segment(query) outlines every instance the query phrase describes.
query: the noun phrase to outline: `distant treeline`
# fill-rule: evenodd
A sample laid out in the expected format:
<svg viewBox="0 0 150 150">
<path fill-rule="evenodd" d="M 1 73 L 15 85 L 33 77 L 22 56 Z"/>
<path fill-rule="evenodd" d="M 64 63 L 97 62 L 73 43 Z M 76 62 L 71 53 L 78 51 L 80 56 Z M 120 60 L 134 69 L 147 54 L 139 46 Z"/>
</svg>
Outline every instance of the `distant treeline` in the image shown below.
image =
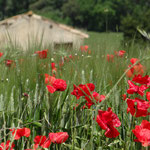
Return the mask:
<svg viewBox="0 0 150 150">
<path fill-rule="evenodd" d="M 0 18 L 1 20 L 8 17 L 31 10 L 44 16 L 55 20 L 75 27 L 82 28 L 86 29 L 90 31 L 97 31 L 101 32 L 110 31 L 124 32 L 126 38 L 130 37 L 134 37 L 136 35 L 137 29 L 136 31 L 137 26 L 150 32 L 150 25 L 149 21 L 150 17 L 150 0 L 22 0 L 0 0 Z"/>
</svg>

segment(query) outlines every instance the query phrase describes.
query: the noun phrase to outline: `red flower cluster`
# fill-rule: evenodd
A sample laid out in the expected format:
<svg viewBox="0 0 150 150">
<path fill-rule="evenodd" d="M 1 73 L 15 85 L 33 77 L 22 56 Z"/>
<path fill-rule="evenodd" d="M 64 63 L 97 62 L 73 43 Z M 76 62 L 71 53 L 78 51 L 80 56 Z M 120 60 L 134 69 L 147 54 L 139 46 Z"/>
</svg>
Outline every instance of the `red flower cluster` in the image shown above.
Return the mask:
<svg viewBox="0 0 150 150">
<path fill-rule="evenodd" d="M 28 128 L 21 128 L 19 129 L 10 129 L 10 132 L 11 130 L 13 137 L 14 135 L 14 140 L 19 140 L 21 137 L 26 136 L 24 137 L 29 137 L 30 135 L 30 129 Z"/>
<path fill-rule="evenodd" d="M 138 138 L 134 140 L 136 141 L 134 142 L 141 142 L 144 147 L 150 146 L 150 122 L 146 121 L 148 120 L 143 120 L 141 124 L 142 125 L 138 125 L 135 127 L 136 128 L 132 130 L 133 134 Z"/>
<path fill-rule="evenodd" d="M 56 91 L 65 91 L 67 87 L 66 81 L 61 79 L 57 79 L 54 77 L 47 74 L 45 74 L 45 82 L 47 85 L 48 83 L 47 88 L 50 93 L 54 93 Z"/>
<path fill-rule="evenodd" d="M 96 120 L 99 125 L 102 129 L 106 130 L 105 135 L 106 137 L 113 138 L 117 137 L 119 134 L 119 133 L 115 127 L 119 127 L 121 124 L 120 120 L 119 119 L 116 114 L 112 112 L 111 108 L 107 108 L 109 109 L 106 111 L 99 110 L 98 113 Z M 97 92 L 93 92 L 95 89 L 95 85 L 92 83 L 88 83 L 84 85 L 82 84 L 81 84 L 78 86 L 74 85 L 74 89 L 72 93 L 71 94 L 76 96 L 78 100 L 81 96 L 85 96 L 84 97 L 87 102 L 86 105 L 89 109 L 93 104 L 103 101 L 105 98 L 105 96 L 103 95 L 98 94 Z M 78 107 L 78 104 L 77 105 Z"/>
<path fill-rule="evenodd" d="M 132 65 L 129 65 L 128 68 L 129 68 L 133 65 L 134 65 L 131 69 L 127 71 L 126 76 L 130 78 L 134 77 L 134 75 L 138 74 L 143 75 L 144 71 L 145 68 L 142 66 L 144 65 L 142 65 L 139 63 L 138 62 L 135 66 L 134 64 L 138 61 L 140 61 L 136 58 L 131 58 L 130 63 L 131 61 Z"/>
<path fill-rule="evenodd" d="M 114 60 L 114 55 L 110 54 L 112 55 L 107 54 L 107 61 L 109 62 L 113 62 Z"/>
<path fill-rule="evenodd" d="M 82 84 L 81 84 L 78 86 L 74 85 L 74 89 L 72 93 L 71 94 L 76 96 L 78 100 L 81 96 L 89 96 L 90 95 L 93 90 L 94 92 L 95 86 L 93 83 L 88 83 L 84 85 Z"/>
<path fill-rule="evenodd" d="M 67 132 L 60 132 L 56 133 L 49 133 L 49 137 L 47 139 L 46 136 L 41 136 L 43 135 L 37 136 L 34 138 L 34 144 L 35 142 L 34 147 L 34 148 L 38 148 L 39 146 L 43 148 L 49 148 L 49 147 L 52 141 L 52 143 L 55 143 L 60 144 L 66 142 L 66 140 L 67 140 L 69 136 Z"/>
<path fill-rule="evenodd" d="M 48 49 L 45 50 L 39 51 L 38 51 L 35 52 L 36 55 L 37 53 L 40 59 L 44 59 L 48 57 L 47 56 Z"/>
<path fill-rule="evenodd" d="M 118 57 L 123 57 L 126 52 L 127 51 L 121 50 L 119 51 L 114 51 L 115 55 Z"/>
<path fill-rule="evenodd" d="M 114 60 L 114 56 L 119 57 L 123 57 L 126 52 L 127 51 L 121 50 L 119 51 L 114 51 L 115 55 L 111 54 L 107 54 L 107 61 L 109 62 L 113 62 Z"/>
<path fill-rule="evenodd" d="M 62 57 L 61 58 L 59 62 L 59 66 L 62 67 L 63 66 L 65 62 L 69 62 L 70 60 L 74 60 L 75 58 L 76 57 L 70 54 L 71 55 Z"/>
<path fill-rule="evenodd" d="M 49 133 L 49 137 L 47 138 L 46 136 L 40 135 L 36 136 L 34 139 L 34 144 L 35 142 L 34 147 L 35 150 L 38 148 L 39 148 L 39 146 L 43 148 L 49 148 L 51 144 L 51 143 L 55 143 L 60 144 L 66 142 L 66 140 L 67 140 L 69 136 L 67 132 L 59 132 L 57 133 Z"/>
<path fill-rule="evenodd" d="M 103 95 L 98 94 L 97 92 L 93 92 L 95 89 L 95 85 L 92 83 L 88 83 L 84 85 L 82 84 L 81 84 L 78 86 L 74 85 L 74 89 L 72 93 L 71 91 L 71 94 L 76 96 L 77 100 L 78 99 L 82 96 L 84 96 L 85 100 L 87 101 L 86 105 L 89 109 L 93 104 L 100 102 L 105 99 L 105 96 Z M 83 108 L 85 108 L 84 106 Z"/>
<path fill-rule="evenodd" d="M 89 47 L 88 45 L 83 45 L 85 46 L 80 46 L 81 51 L 83 52 L 87 52 Z"/>
<path fill-rule="evenodd" d="M 93 104 L 98 103 L 99 103 L 105 99 L 105 96 L 103 95 L 98 94 L 100 93 L 94 92 L 93 92 L 91 96 L 89 95 L 90 96 L 85 96 L 86 101 L 87 101 L 86 105 L 89 109 Z"/>
<path fill-rule="evenodd" d="M 67 132 L 59 132 L 57 133 L 49 133 L 49 137 L 47 138 L 46 136 L 40 135 L 39 135 L 34 138 L 34 142 L 33 149 L 35 150 L 40 147 L 43 148 L 49 148 L 52 141 L 52 143 L 55 143 L 60 144 L 66 142 L 66 140 L 67 140 L 69 136 Z M 29 137 L 30 135 L 30 129 L 28 128 L 21 128 L 17 129 L 10 129 L 10 131 L 11 131 L 14 138 L 14 140 L 19 140 L 21 137 L 26 136 L 24 137 Z M 4 142 L 0 144 L 0 150 L 14 150 L 12 149 L 16 146 L 15 145 L 13 142 L 10 147 L 10 140 L 8 140 L 5 144 Z M 33 150 L 31 149 L 25 149 L 28 150 Z"/>
<path fill-rule="evenodd" d="M 14 140 L 19 140 L 21 137 L 26 136 L 24 137 L 29 137 L 30 135 L 30 129 L 28 128 L 20 128 L 18 129 L 10 129 L 11 133 L 12 131 L 12 135 L 14 138 Z M 0 150 L 14 150 L 12 149 L 16 146 L 15 145 L 13 142 L 10 147 L 10 141 L 9 139 L 6 143 L 2 142 L 4 143 L 1 143 L 0 148 Z"/>
<path fill-rule="evenodd" d="M 131 80 L 137 83 L 142 84 L 149 86 L 150 84 L 150 77 L 147 75 L 143 77 L 142 76 L 141 74 L 137 74 L 139 75 L 135 75 L 133 79 Z"/>
<path fill-rule="evenodd" d="M 129 89 L 127 91 L 128 94 L 132 94 L 137 93 L 142 96 L 144 95 L 144 92 L 148 87 L 145 85 L 138 86 L 134 84 L 134 83 L 129 80 L 128 79 Z"/>
<path fill-rule="evenodd" d="M 149 109 L 150 107 L 150 92 L 147 92 L 146 95 L 146 97 L 148 101 L 138 98 L 137 97 L 132 99 L 131 98 L 127 98 L 123 99 L 126 100 L 128 106 L 127 111 L 128 114 L 130 112 L 132 116 L 137 117 L 145 117 L 149 115 L 150 115 Z M 137 94 L 141 95 L 139 96 L 144 96 L 145 92 L 145 90 L 149 88 L 150 86 L 150 77 L 147 75 L 143 77 L 141 76 L 143 75 L 139 74 L 137 76 L 136 74 L 132 80 L 133 81 L 128 80 L 129 88 L 128 90 L 127 88 L 127 93 L 132 95 L 132 97 L 134 93 Z M 150 123 L 148 121 L 144 120 L 143 120 L 140 126 L 136 126 L 134 130 L 132 130 L 133 134 L 138 138 L 134 141 L 137 142 L 141 142 L 143 147 L 144 145 L 145 147 L 150 145 Z M 135 63 L 136 59 L 132 59 L 133 63 Z M 139 85 L 136 85 L 132 82 L 134 82 Z"/>
<path fill-rule="evenodd" d="M 147 101 L 140 99 L 136 97 L 136 98 L 133 99 L 129 98 L 126 99 L 127 105 L 128 105 L 127 112 L 130 112 L 132 116 L 139 117 L 145 117 L 150 114 L 148 111 L 148 110 L 150 107 L 150 103 Z M 149 88 L 149 76 L 147 75 L 143 77 L 139 74 L 140 75 L 135 75 L 135 76 L 132 80 L 132 81 L 129 80 L 128 79 L 129 89 L 127 89 L 127 93 L 130 94 L 139 94 L 140 96 L 144 96 L 145 92 L 145 90 Z M 150 95 L 149 92 L 146 93 L 146 94 L 148 100 Z M 136 85 L 132 82 L 133 80 L 135 83 L 142 84 L 139 86 L 140 85 Z"/>
<path fill-rule="evenodd" d="M 14 150 L 13 147 L 14 149 L 15 145 L 13 142 L 10 146 L 10 140 L 8 140 L 5 144 L 4 142 L 0 144 L 0 150 Z"/>
<path fill-rule="evenodd" d="M 150 103 L 144 100 L 137 98 L 133 99 L 127 99 L 127 103 L 128 107 L 127 109 L 127 113 L 130 112 L 132 116 L 139 117 L 147 117 L 145 116 L 150 115 L 150 111 L 149 113 L 148 110 L 150 107 Z"/>
<path fill-rule="evenodd" d="M 106 130 L 105 135 L 105 136 L 109 138 L 113 138 L 117 137 L 120 133 L 118 131 L 115 127 L 117 127 L 121 126 L 121 123 L 119 119 L 116 114 L 112 112 L 111 108 L 107 108 L 109 109 L 106 111 L 99 110 L 98 113 L 96 120 L 99 126 L 104 130 Z"/>
</svg>

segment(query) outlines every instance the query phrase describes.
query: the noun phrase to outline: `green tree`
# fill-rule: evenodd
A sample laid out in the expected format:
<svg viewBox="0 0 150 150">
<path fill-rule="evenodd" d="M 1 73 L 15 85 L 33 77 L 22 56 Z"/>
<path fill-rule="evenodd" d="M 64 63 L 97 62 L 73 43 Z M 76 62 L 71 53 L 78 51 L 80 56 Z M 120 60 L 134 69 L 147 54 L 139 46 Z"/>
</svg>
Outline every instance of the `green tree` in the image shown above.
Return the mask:
<svg viewBox="0 0 150 150">
<path fill-rule="evenodd" d="M 6 14 L 6 8 L 7 0 L 0 0 L 0 19 L 4 19 Z"/>
<path fill-rule="evenodd" d="M 68 18 L 68 23 L 69 23 L 74 26 L 82 27 L 81 22 L 82 24 L 83 18 L 83 16 L 81 14 L 80 6 L 78 4 L 76 0 L 70 0 L 62 6 L 63 18 Z"/>
</svg>

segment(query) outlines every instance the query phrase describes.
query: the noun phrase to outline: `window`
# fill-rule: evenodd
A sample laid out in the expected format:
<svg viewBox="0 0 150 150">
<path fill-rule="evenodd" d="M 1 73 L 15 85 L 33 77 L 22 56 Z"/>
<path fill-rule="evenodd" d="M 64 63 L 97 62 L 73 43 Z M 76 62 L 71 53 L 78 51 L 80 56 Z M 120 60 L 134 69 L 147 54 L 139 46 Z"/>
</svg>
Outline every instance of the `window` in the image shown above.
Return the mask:
<svg viewBox="0 0 150 150">
<path fill-rule="evenodd" d="M 54 49 L 64 49 L 68 50 L 73 48 L 73 43 L 71 42 L 65 42 L 61 43 L 54 43 Z"/>
</svg>

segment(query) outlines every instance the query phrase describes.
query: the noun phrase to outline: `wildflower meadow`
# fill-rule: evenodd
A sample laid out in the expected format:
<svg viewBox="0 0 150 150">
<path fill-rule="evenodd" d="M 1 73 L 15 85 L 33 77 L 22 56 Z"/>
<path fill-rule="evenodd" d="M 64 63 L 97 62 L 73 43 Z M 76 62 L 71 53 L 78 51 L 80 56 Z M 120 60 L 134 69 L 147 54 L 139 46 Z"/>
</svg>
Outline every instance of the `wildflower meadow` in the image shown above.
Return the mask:
<svg viewBox="0 0 150 150">
<path fill-rule="evenodd" d="M 0 139 L 0 150 L 90 150 L 150 150 L 150 64 L 150 49 L 149 44 L 142 45 L 137 43 L 133 40 L 130 45 L 122 42 L 123 36 L 121 33 L 103 33 L 99 34 L 90 32 L 90 36 L 80 48 L 71 50 L 67 50 L 63 48 L 54 50 L 50 47 L 45 47 L 38 43 L 32 46 L 26 51 L 22 51 L 13 45 L 0 49 Z"/>
</svg>

